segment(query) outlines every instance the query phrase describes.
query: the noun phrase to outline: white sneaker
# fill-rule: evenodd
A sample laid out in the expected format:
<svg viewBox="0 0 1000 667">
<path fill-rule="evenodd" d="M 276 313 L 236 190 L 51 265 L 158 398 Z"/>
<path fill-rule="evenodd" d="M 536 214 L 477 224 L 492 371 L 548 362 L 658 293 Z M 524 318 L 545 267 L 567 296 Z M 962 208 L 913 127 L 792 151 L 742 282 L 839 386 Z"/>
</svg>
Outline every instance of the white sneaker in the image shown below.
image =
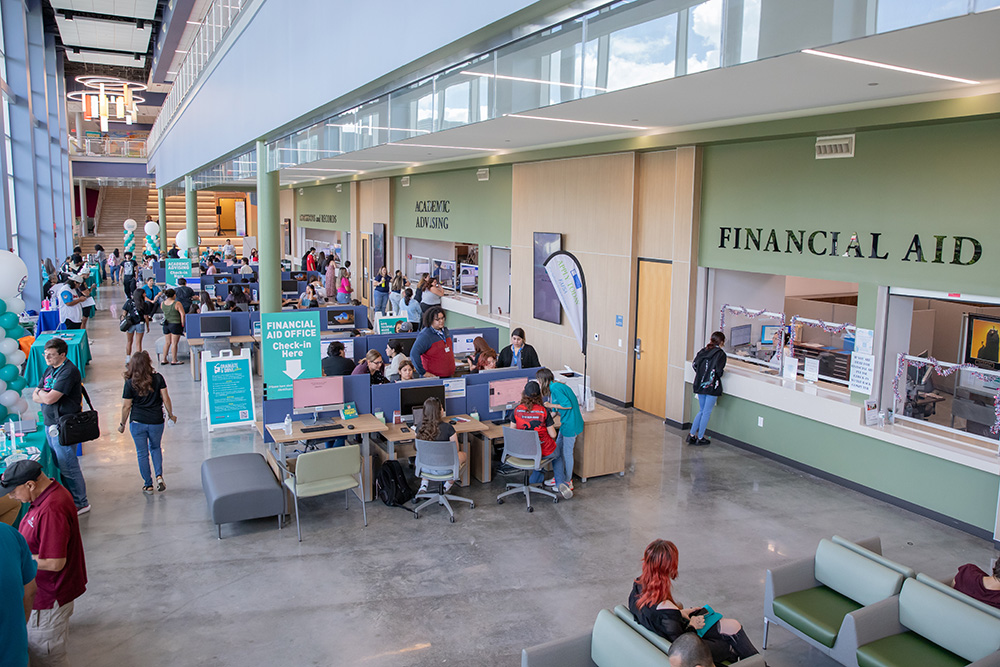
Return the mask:
<svg viewBox="0 0 1000 667">
<path fill-rule="evenodd" d="M 555 480 L 554 478 L 550 478 L 544 481 L 544 486 L 549 487 L 555 487 L 556 485 Z"/>
<path fill-rule="evenodd" d="M 573 491 L 568 484 L 564 483 L 559 486 L 559 491 L 564 499 L 568 499 L 573 497 Z"/>
<path fill-rule="evenodd" d="M 78 508 L 77 513 L 78 511 L 78 516 L 81 515 L 88 513 L 91 511 L 91 507 L 88 503 L 88 505 L 80 508 Z"/>
</svg>

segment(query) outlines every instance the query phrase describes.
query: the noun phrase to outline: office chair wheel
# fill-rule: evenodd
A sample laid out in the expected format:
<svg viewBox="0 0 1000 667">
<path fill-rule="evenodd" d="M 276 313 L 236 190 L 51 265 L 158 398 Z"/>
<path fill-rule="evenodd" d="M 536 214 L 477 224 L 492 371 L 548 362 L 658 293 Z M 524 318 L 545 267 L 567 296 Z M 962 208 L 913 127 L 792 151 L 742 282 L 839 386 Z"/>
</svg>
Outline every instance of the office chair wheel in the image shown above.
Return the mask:
<svg viewBox="0 0 1000 667">
<path fill-rule="evenodd" d="M 497 500 L 497 504 L 500 505 L 504 504 L 504 499 L 502 498 L 498 498 Z"/>
<path fill-rule="evenodd" d="M 475 503 L 470 503 L 470 509 L 474 509 L 475 507 Z"/>
<path fill-rule="evenodd" d="M 455 523 L 455 518 L 454 516 L 450 516 L 449 519 L 451 523 Z"/>
<path fill-rule="evenodd" d="M 554 497 L 553 499 L 553 503 L 556 504 L 558 504 L 559 500 L 559 497 Z"/>
<path fill-rule="evenodd" d="M 419 519 L 420 517 L 419 513 L 417 512 L 413 512 L 414 519 Z"/>
<path fill-rule="evenodd" d="M 529 513 L 533 513 L 534 509 L 532 506 L 528 506 L 527 508 L 527 512 Z"/>
</svg>

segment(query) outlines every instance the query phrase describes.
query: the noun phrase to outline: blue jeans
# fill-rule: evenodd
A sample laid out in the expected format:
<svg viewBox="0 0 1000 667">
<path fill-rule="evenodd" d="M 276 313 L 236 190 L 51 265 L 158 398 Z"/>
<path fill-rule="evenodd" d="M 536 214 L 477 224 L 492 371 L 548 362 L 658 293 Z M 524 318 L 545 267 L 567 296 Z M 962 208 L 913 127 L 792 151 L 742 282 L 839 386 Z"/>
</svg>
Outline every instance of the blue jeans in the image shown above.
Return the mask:
<svg viewBox="0 0 1000 667">
<path fill-rule="evenodd" d="M 399 292 L 389 292 L 389 299 L 391 310 L 391 312 L 398 314 L 400 313 L 400 303 L 403 295 Z"/>
<path fill-rule="evenodd" d="M 76 455 L 77 444 L 67 445 L 59 445 L 58 434 L 53 435 L 48 432 L 50 427 L 46 426 L 46 435 L 48 444 L 56 459 L 62 478 L 62 483 L 71 494 L 77 508 L 82 508 L 88 505 L 85 480 Z"/>
<path fill-rule="evenodd" d="M 557 448 L 560 453 L 563 463 L 565 471 L 565 479 L 570 482 L 573 476 L 574 456 L 573 457 L 575 442 L 577 436 L 566 437 L 560 432 L 556 438 Z"/>
<path fill-rule="evenodd" d="M 346 304 L 350 303 L 349 293 L 341 292 L 337 292 L 336 301 L 341 304 Z"/>
<path fill-rule="evenodd" d="M 386 311 L 386 305 L 389 299 L 389 292 L 383 292 L 376 290 L 374 292 L 374 309 L 376 312 L 384 314 Z"/>
<path fill-rule="evenodd" d="M 135 444 L 140 474 L 146 487 L 152 486 L 153 482 L 150 470 L 149 459 L 152 458 L 153 466 L 156 476 L 162 476 L 162 459 L 161 440 L 165 424 L 145 424 L 132 421 L 129 427 Z"/>
<path fill-rule="evenodd" d="M 704 437 L 712 411 L 718 399 L 717 395 L 697 394 L 700 409 L 694 420 L 691 428 L 690 435 L 700 439 Z"/>
<path fill-rule="evenodd" d="M 556 488 L 566 481 L 565 473 L 565 469 L 562 456 L 562 449 L 558 440 L 556 442 L 556 448 L 551 455 L 551 462 L 555 478 Z M 532 472 L 529 478 L 529 484 L 541 484 L 544 480 L 544 473 L 541 469 Z"/>
<path fill-rule="evenodd" d="M 342 447 L 346 445 L 347 441 L 347 437 L 339 437 L 329 441 L 327 441 L 323 447 L 327 449 L 337 447 Z"/>
</svg>

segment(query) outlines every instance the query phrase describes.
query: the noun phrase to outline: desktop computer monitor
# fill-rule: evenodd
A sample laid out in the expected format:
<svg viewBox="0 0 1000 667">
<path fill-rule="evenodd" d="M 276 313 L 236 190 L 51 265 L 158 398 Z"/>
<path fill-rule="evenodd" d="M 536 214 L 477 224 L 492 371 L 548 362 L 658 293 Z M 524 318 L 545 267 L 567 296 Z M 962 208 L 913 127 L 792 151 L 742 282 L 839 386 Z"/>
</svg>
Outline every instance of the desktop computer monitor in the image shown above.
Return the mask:
<svg viewBox="0 0 1000 667">
<path fill-rule="evenodd" d="M 409 338 L 390 338 L 388 342 L 388 346 L 392 346 L 397 342 L 401 345 L 403 354 L 409 358 L 411 351 L 416 339 L 414 336 Z"/>
<path fill-rule="evenodd" d="M 215 284 L 224 285 L 231 284 L 232 280 L 231 276 L 217 276 L 215 280 Z"/>
<path fill-rule="evenodd" d="M 327 321 L 328 329 L 353 329 L 355 325 L 355 313 L 353 307 L 346 307 L 344 308 L 329 308 L 327 311 Z"/>
<path fill-rule="evenodd" d="M 281 290 L 283 294 L 298 294 L 298 282 L 294 280 L 281 280 Z"/>
<path fill-rule="evenodd" d="M 730 338 L 729 343 L 732 348 L 748 345 L 751 343 L 752 335 L 752 324 L 744 324 L 746 325 L 733 326 L 730 330 Z"/>
<path fill-rule="evenodd" d="M 529 378 L 525 377 L 504 379 L 490 381 L 488 385 L 489 398 L 488 407 L 491 412 L 500 412 L 513 409 L 520 401 L 524 387 Z"/>
<path fill-rule="evenodd" d="M 301 271 L 299 272 L 293 272 L 289 275 L 293 281 L 303 282 L 307 282 L 307 272 Z"/>
<path fill-rule="evenodd" d="M 344 389 L 343 376 L 326 376 L 317 378 L 297 379 L 293 381 L 293 410 L 295 414 L 305 414 L 312 413 L 315 420 L 320 412 L 340 409 L 344 402 Z"/>
<path fill-rule="evenodd" d="M 345 350 L 344 355 L 346 359 L 354 359 L 354 338 L 347 338 L 329 337 L 327 338 L 321 338 L 321 350 L 323 355 L 325 355 L 330 344 L 335 341 L 341 342 L 344 346 Z"/>
<path fill-rule="evenodd" d="M 229 315 L 210 315 L 206 314 L 200 316 L 199 322 L 202 338 L 217 337 L 228 337 L 232 335 L 231 330 L 231 319 Z"/>
<path fill-rule="evenodd" d="M 400 413 L 404 420 L 412 423 L 413 419 L 413 412 L 414 408 L 422 408 L 426 399 L 433 397 L 437 398 L 443 407 L 445 404 L 445 388 L 442 384 L 433 386 L 415 387 L 408 387 L 400 388 Z"/>
<path fill-rule="evenodd" d="M 760 344 L 763 346 L 769 346 L 773 345 L 773 340 L 776 333 L 783 328 L 787 334 L 791 335 L 791 328 L 789 324 L 782 328 L 780 325 L 761 325 L 761 339 Z"/>
<path fill-rule="evenodd" d="M 475 333 L 470 334 L 461 334 L 453 335 L 453 351 L 455 355 L 466 354 L 471 354 L 475 351 L 474 342 L 481 334 Z"/>
</svg>

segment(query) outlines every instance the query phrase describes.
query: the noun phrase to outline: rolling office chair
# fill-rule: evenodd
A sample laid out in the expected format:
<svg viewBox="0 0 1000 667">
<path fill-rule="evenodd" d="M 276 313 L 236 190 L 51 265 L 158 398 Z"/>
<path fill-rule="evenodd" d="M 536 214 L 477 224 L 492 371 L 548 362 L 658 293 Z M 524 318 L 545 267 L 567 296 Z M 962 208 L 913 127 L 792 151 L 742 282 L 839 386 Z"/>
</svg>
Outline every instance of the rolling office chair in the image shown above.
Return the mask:
<svg viewBox="0 0 1000 667">
<path fill-rule="evenodd" d="M 458 450 L 452 441 L 429 441 L 416 439 L 416 453 L 415 473 L 417 477 L 440 483 L 442 488 L 439 493 L 434 492 L 418 493 L 414 498 L 414 502 L 423 499 L 427 500 L 413 509 L 414 519 L 419 518 L 420 511 L 429 505 L 436 504 L 444 506 L 448 510 L 450 522 L 455 523 L 454 512 L 448 500 L 470 503 L 470 509 L 475 507 L 474 500 L 444 493 L 444 484 L 449 481 L 455 482 L 461 478 Z"/>
<path fill-rule="evenodd" d="M 529 496 L 532 492 L 552 497 L 554 503 L 558 503 L 560 497 L 557 493 L 545 489 L 541 486 L 533 487 L 528 483 L 531 472 L 541 470 L 544 466 L 549 465 L 554 457 L 543 457 L 538 433 L 533 430 L 520 430 L 506 425 L 503 429 L 504 437 L 504 450 L 500 462 L 524 471 L 524 479 L 523 484 L 506 483 L 507 490 L 497 496 L 497 504 L 503 504 L 505 497 L 514 494 L 524 493 L 528 512 L 534 512 Z"/>
</svg>

